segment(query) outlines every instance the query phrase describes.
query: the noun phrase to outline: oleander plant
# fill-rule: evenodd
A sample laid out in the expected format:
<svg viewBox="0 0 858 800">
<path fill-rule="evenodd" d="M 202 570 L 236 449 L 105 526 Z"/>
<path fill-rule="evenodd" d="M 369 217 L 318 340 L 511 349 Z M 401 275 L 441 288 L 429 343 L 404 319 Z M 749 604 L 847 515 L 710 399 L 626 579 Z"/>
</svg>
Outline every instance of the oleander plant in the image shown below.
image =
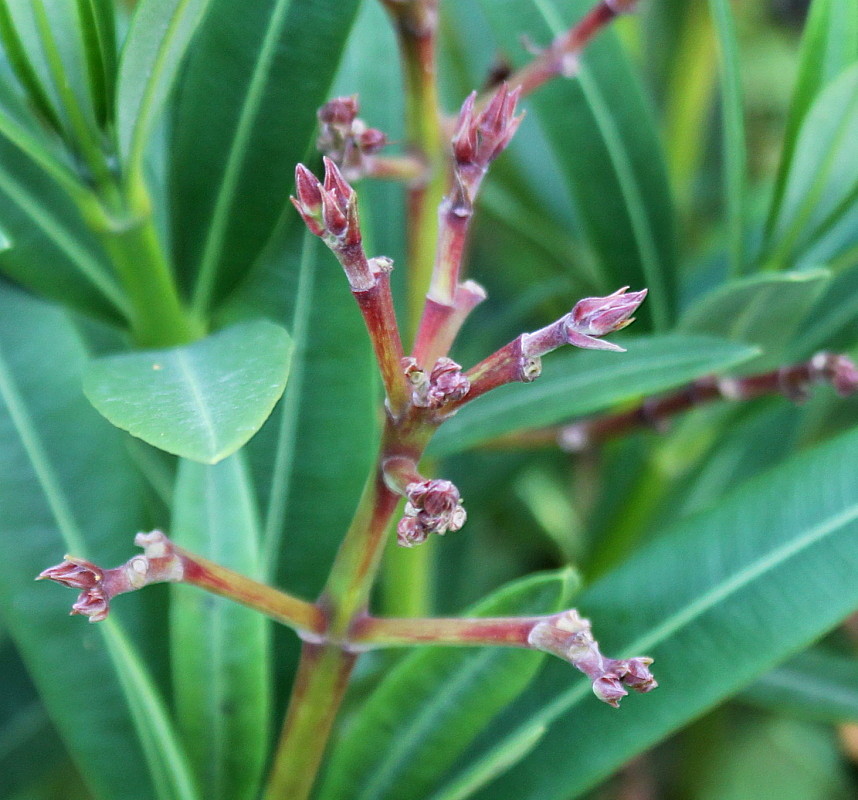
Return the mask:
<svg viewBox="0 0 858 800">
<path fill-rule="evenodd" d="M 0 0 L 0 679 L 0 800 L 769 800 L 846 800 L 858 791 L 858 285 L 858 17 L 853 0 L 741 3 L 707 0 Z"/>
</svg>

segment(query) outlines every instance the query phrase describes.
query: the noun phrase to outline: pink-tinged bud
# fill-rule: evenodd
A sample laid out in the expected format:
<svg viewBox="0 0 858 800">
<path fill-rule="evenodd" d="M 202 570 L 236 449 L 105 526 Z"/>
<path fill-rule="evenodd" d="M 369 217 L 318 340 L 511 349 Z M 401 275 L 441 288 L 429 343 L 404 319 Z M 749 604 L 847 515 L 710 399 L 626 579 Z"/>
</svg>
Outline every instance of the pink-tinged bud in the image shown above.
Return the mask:
<svg viewBox="0 0 858 800">
<path fill-rule="evenodd" d="M 109 601 L 104 592 L 99 586 L 95 588 L 83 591 L 73 605 L 70 614 L 88 616 L 90 622 L 98 622 L 107 618 L 110 609 Z"/>
<path fill-rule="evenodd" d="M 461 365 L 446 357 L 439 358 L 428 376 L 419 368 L 415 359 L 410 357 L 403 360 L 403 370 L 412 388 L 412 404 L 420 408 L 440 409 L 446 405 L 460 400 L 468 394 L 471 385 L 467 376 L 463 374 Z"/>
<path fill-rule="evenodd" d="M 629 693 L 623 688 L 619 679 L 611 675 L 607 675 L 593 680 L 592 689 L 594 693 L 599 699 L 615 708 L 619 708 L 619 701 Z"/>
<path fill-rule="evenodd" d="M 834 388 L 840 396 L 848 396 L 858 391 L 858 369 L 853 361 L 845 355 L 827 354 L 819 354 L 826 361 L 822 370 Z M 817 357 L 813 357 L 815 362 Z"/>
<path fill-rule="evenodd" d="M 489 103 L 481 113 L 475 115 L 474 110 L 476 94 L 472 92 L 462 105 L 453 139 L 453 151 L 457 165 L 461 168 L 470 166 L 477 167 L 482 171 L 506 148 L 524 116 L 515 116 L 516 107 L 520 93 L 519 87 L 511 91 L 506 84 L 502 84 L 497 90 Z"/>
<path fill-rule="evenodd" d="M 325 230 L 321 222 L 322 214 L 322 199 L 321 184 L 312 172 L 302 164 L 298 164 L 295 171 L 296 191 L 297 197 L 290 197 L 291 201 L 301 216 L 311 233 L 317 236 L 322 236 Z"/>
<path fill-rule="evenodd" d="M 184 565 L 169 539 L 159 530 L 149 533 L 138 533 L 134 543 L 143 548 L 144 552 L 133 557 L 121 566 L 105 570 L 88 561 L 66 555 L 63 563 L 45 570 L 37 576 L 37 580 L 48 579 L 69 587 L 82 590 L 72 608 L 70 614 L 88 616 L 91 623 L 107 618 L 110 608 L 110 600 L 117 595 L 138 589 L 150 583 L 182 580 L 184 573 Z"/>
<path fill-rule="evenodd" d="M 598 643 L 593 637 L 589 620 L 583 618 L 573 609 L 538 622 L 528 635 L 528 642 L 531 647 L 556 655 L 570 663 L 590 678 L 595 696 L 614 707 L 618 707 L 620 699 L 628 694 L 627 688 L 642 693 L 651 691 L 658 686 L 649 669 L 652 659 L 644 657 L 625 659 L 610 659 L 601 654 Z"/>
<path fill-rule="evenodd" d="M 49 568 L 43 571 L 37 576 L 36 580 L 48 579 L 62 584 L 70 588 L 81 589 L 90 589 L 103 580 L 103 570 L 90 562 L 82 559 L 78 559 L 67 555 L 62 563 Z"/>
<path fill-rule="evenodd" d="M 368 128 L 356 137 L 358 147 L 364 155 L 372 155 L 380 151 L 387 143 L 387 136 L 383 131 L 373 128 Z"/>
<path fill-rule="evenodd" d="M 443 535 L 448 531 L 457 531 L 464 525 L 467 516 L 457 489 L 449 480 L 435 479 L 409 483 L 405 491 L 407 502 L 404 509 L 404 515 L 397 526 L 398 542 L 401 546 L 410 547 L 423 542 L 431 534 Z"/>
<path fill-rule="evenodd" d="M 357 96 L 352 96 L 335 98 L 322 105 L 317 112 L 317 116 L 321 124 L 350 127 L 357 116 L 359 110 Z"/>
<path fill-rule="evenodd" d="M 554 323 L 533 333 L 523 335 L 522 350 L 526 356 L 539 357 L 565 344 L 569 344 L 586 349 L 609 350 L 619 352 L 626 351 L 620 345 L 597 338 L 626 327 L 634 321 L 631 316 L 644 300 L 647 289 L 626 294 L 627 286 L 608 296 L 587 298 L 578 302 L 570 313 Z"/>
</svg>

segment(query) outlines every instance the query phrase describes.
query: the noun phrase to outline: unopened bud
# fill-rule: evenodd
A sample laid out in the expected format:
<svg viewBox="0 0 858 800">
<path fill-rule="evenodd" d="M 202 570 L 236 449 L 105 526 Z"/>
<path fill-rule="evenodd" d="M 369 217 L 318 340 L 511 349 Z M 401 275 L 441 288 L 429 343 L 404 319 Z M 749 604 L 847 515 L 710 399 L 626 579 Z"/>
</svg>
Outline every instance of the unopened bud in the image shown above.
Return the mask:
<svg viewBox="0 0 858 800">
<path fill-rule="evenodd" d="M 464 525 L 467 516 L 457 489 L 449 480 L 435 479 L 409 483 L 405 491 L 407 501 L 404 510 L 404 515 L 397 526 L 398 543 L 403 546 L 410 547 L 423 542 L 431 534 L 443 535 L 448 531 L 457 531 Z"/>
<path fill-rule="evenodd" d="M 647 289 L 626 294 L 627 286 L 610 295 L 603 297 L 586 298 L 578 302 L 569 314 L 552 324 L 538 331 L 523 336 L 522 349 L 525 355 L 533 357 L 540 356 L 565 344 L 570 344 L 582 348 L 624 352 L 624 348 L 598 337 L 620 330 L 633 322 L 632 314 L 640 306 L 647 294 Z"/>
<path fill-rule="evenodd" d="M 357 115 L 358 111 L 358 104 L 357 97 L 353 95 L 351 96 L 334 98 L 321 106 L 316 114 L 321 124 L 350 127 Z"/>
</svg>

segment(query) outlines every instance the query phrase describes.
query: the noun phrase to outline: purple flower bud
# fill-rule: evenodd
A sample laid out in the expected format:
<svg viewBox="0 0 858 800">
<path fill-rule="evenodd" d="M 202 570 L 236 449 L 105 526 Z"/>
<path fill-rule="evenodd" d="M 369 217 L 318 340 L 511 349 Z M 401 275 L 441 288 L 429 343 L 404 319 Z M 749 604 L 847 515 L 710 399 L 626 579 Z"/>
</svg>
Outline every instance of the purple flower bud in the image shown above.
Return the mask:
<svg viewBox="0 0 858 800">
<path fill-rule="evenodd" d="M 520 91 L 518 87 L 511 91 L 504 83 L 496 92 L 487 106 L 481 113 L 475 115 L 474 110 L 476 93 L 470 94 L 461 107 L 452 143 L 454 156 L 459 167 L 475 166 L 483 172 L 508 144 L 521 122 L 523 115 L 515 116 L 516 107 Z"/>
<path fill-rule="evenodd" d="M 404 515 L 397 527 L 399 545 L 408 547 L 422 543 L 431 534 L 443 535 L 448 531 L 457 531 L 464 525 L 467 516 L 457 489 L 450 481 L 439 479 L 412 482 L 406 486 L 405 494 L 408 501 L 404 509 Z"/>
<path fill-rule="evenodd" d="M 356 117 L 359 109 L 357 96 L 351 96 L 334 98 L 323 105 L 318 109 L 317 116 L 319 120 L 322 124 L 339 126 L 350 128 Z"/>
<path fill-rule="evenodd" d="M 615 708 L 619 708 L 619 700 L 629 694 L 622 686 L 619 680 L 610 674 L 593 680 L 592 686 L 593 692 L 599 699 Z"/>
<path fill-rule="evenodd" d="M 295 173 L 297 197 L 289 197 L 292 203 L 298 211 L 311 233 L 317 236 L 323 236 L 325 229 L 321 223 L 322 209 L 322 198 L 321 185 L 317 178 L 302 164 L 297 164 Z"/>
<path fill-rule="evenodd" d="M 382 149 L 387 143 L 387 136 L 383 131 L 373 128 L 368 128 L 357 136 L 357 144 L 361 152 L 366 155 L 371 155 L 376 153 Z"/>
<path fill-rule="evenodd" d="M 461 366 L 451 359 L 442 356 L 436 363 L 429 377 L 428 402 L 430 408 L 438 408 L 448 403 L 457 401 L 466 396 L 470 389 L 470 381 L 462 372 Z"/>
<path fill-rule="evenodd" d="M 36 580 L 52 580 L 68 587 L 78 589 L 91 589 L 103 580 L 104 573 L 102 569 L 85 560 L 67 556 L 63 562 L 43 571 L 37 576 Z"/>
<path fill-rule="evenodd" d="M 565 344 L 570 344 L 582 348 L 625 352 L 623 347 L 597 338 L 612 332 L 620 330 L 633 322 L 632 315 L 646 297 L 647 289 L 626 294 L 627 286 L 605 297 L 586 298 L 578 302 L 569 314 L 552 324 L 533 333 L 523 335 L 522 352 L 529 357 L 539 357 Z"/>
<path fill-rule="evenodd" d="M 829 357 L 829 362 L 827 366 L 831 382 L 838 394 L 842 396 L 848 396 L 858 391 L 858 369 L 853 361 L 845 355 L 834 355 Z"/>
<path fill-rule="evenodd" d="M 629 659 L 623 662 L 624 673 L 621 678 L 624 684 L 638 692 L 645 693 L 657 688 L 658 685 L 649 669 L 649 665 L 653 663 L 651 658 L 640 657 Z"/>
<path fill-rule="evenodd" d="M 95 587 L 82 592 L 72 607 L 70 615 L 83 615 L 89 617 L 89 622 L 98 622 L 106 619 L 110 611 L 109 600 L 105 593 L 101 587 Z"/>
</svg>

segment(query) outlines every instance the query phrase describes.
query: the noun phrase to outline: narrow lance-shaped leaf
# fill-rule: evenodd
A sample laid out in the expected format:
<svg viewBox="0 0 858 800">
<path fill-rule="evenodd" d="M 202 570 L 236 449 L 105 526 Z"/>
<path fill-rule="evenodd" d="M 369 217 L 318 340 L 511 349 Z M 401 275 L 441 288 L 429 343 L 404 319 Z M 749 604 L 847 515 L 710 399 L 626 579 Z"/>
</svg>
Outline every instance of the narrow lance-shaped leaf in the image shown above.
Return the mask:
<svg viewBox="0 0 858 800">
<path fill-rule="evenodd" d="M 551 425 L 575 417 L 597 412 L 626 401 L 673 388 L 703 375 L 731 368 L 758 354 L 754 348 L 709 337 L 669 335 L 622 342 L 628 349 L 628 353 L 574 352 L 570 350 L 553 353 L 545 357 L 542 376 L 533 383 L 504 386 L 466 406 L 444 424 L 430 445 L 429 453 L 441 456 L 461 451 L 513 431 Z"/>
<path fill-rule="evenodd" d="M 196 795 L 171 723 L 151 677 L 127 637 L 122 617 L 133 618 L 138 598 L 128 597 L 115 612 L 119 616 L 93 626 L 67 615 L 74 598 L 66 589 L 34 583 L 32 578 L 67 552 L 109 563 L 120 563 L 129 556 L 125 532 L 132 533 L 144 524 L 140 483 L 116 432 L 94 413 L 79 389 L 86 356 L 78 336 L 62 312 L 5 287 L 0 293 L 0 484 L 0 559 L 6 567 L 0 586 L 0 612 L 55 723 L 81 771 L 97 796 L 169 800 L 195 800 Z"/>
<path fill-rule="evenodd" d="M 334 800 L 348 795 L 356 800 L 376 800 L 395 797 L 399 800 L 421 800 L 466 747 L 491 719 L 525 688 L 541 664 L 543 656 L 537 652 L 507 648 L 428 648 L 418 650 L 398 663 L 352 719 L 334 751 L 319 800 Z M 573 573 L 567 572 L 537 575 L 506 586 L 471 609 L 467 615 L 480 616 L 551 614 L 567 606 L 578 582 Z"/>
<path fill-rule="evenodd" d="M 203 795 L 211 800 L 250 800 L 256 796 L 267 753 L 270 705 L 270 674 L 268 622 L 261 614 L 223 598 L 214 598 L 187 586 L 174 587 L 171 617 L 173 676 L 179 725 Z M 178 473 L 172 521 L 172 538 L 180 545 L 246 575 L 260 579 L 259 530 L 252 485 L 242 457 L 238 453 L 212 467 L 183 460 Z"/>
<path fill-rule="evenodd" d="M 847 655 L 839 655 L 817 646 L 768 672 L 737 696 L 738 700 L 781 714 L 789 714 L 800 718 L 830 723 L 858 722 L 858 660 Z"/>
<path fill-rule="evenodd" d="M 799 130 L 806 114 L 816 97 L 829 82 L 851 63 L 858 59 L 858 20 L 852 0 L 815 0 L 811 4 L 802 39 L 798 73 L 785 133 L 782 154 L 770 210 L 769 226 L 781 203 L 785 181 L 790 170 Z"/>
<path fill-rule="evenodd" d="M 291 339 L 284 329 L 263 319 L 236 325 L 190 345 L 162 350 L 137 352 L 104 357 L 91 363 L 86 373 L 84 386 L 87 396 L 99 412 L 114 424 L 160 449 L 203 463 L 214 464 L 239 449 L 261 427 L 284 390 L 292 351 Z"/>
<path fill-rule="evenodd" d="M 673 210 L 662 149 L 640 83 L 613 32 L 607 30 L 590 43 L 581 60 L 580 71 L 574 80 L 556 79 L 538 90 L 530 100 L 563 172 L 588 241 L 600 261 L 608 291 L 622 284 L 649 287 L 651 300 L 641 311 L 641 322 L 665 328 L 674 315 L 675 266 Z M 589 0 L 559 3 L 552 0 L 483 0 L 484 11 L 502 48 L 517 66 L 532 58 L 521 45 L 522 34 L 541 44 L 560 34 L 593 5 Z"/>
<path fill-rule="evenodd" d="M 176 82 L 194 36 L 202 25 L 212 0 L 142 0 L 138 4 L 123 47 L 117 86 L 116 132 L 120 155 L 129 161 L 131 168 L 139 168 L 154 127 Z"/>
<path fill-rule="evenodd" d="M 805 116 L 798 134 L 790 166 L 784 178 L 784 188 L 779 204 L 772 212 L 772 221 L 764 255 L 770 266 L 780 268 L 790 263 L 858 203 L 858 162 L 854 157 L 854 143 L 858 138 L 858 62 L 848 67 L 819 94 Z"/>
<path fill-rule="evenodd" d="M 621 653 L 646 652 L 656 660 L 653 669 L 661 687 L 653 694 L 627 702 L 617 714 L 590 702 L 588 686 L 551 664 L 521 701 L 518 717 L 523 725 L 550 724 L 548 732 L 529 756 L 503 777 L 503 796 L 532 800 L 559 800 L 578 796 L 632 757 L 699 716 L 834 626 L 858 606 L 858 490 L 855 480 L 858 433 L 852 432 L 795 458 L 775 470 L 746 482 L 713 509 L 684 521 L 587 590 L 580 599 L 581 610 L 593 619 L 603 645 Z M 481 800 L 499 796 L 491 788 L 475 796 Z"/>
<path fill-rule="evenodd" d="M 743 372 L 763 371 L 783 364 L 791 337 L 802 331 L 810 311 L 831 281 L 831 273 L 823 268 L 804 271 L 775 274 L 759 274 L 731 281 L 702 296 L 688 308 L 679 321 L 678 329 L 689 334 L 705 334 L 760 347 L 761 356 L 742 365 Z"/>
<path fill-rule="evenodd" d="M 244 278 L 270 236 L 287 203 L 295 165 L 304 157 L 316 126 L 316 109 L 324 102 L 358 3 L 354 0 L 264 0 L 244 5 L 237 18 L 233 0 L 211 0 L 212 6 L 194 44 L 180 87 L 171 138 L 171 172 L 176 260 L 193 288 L 193 306 L 201 312 L 220 300 Z"/>
<path fill-rule="evenodd" d="M 745 264 L 745 225 L 746 170 L 747 150 L 745 136 L 743 99 L 736 27 L 731 8 L 728 0 L 708 0 L 717 35 L 720 53 L 721 101 L 723 134 L 722 139 L 724 193 L 727 216 L 728 238 L 728 248 L 731 270 L 734 274 L 742 272 Z"/>
</svg>

